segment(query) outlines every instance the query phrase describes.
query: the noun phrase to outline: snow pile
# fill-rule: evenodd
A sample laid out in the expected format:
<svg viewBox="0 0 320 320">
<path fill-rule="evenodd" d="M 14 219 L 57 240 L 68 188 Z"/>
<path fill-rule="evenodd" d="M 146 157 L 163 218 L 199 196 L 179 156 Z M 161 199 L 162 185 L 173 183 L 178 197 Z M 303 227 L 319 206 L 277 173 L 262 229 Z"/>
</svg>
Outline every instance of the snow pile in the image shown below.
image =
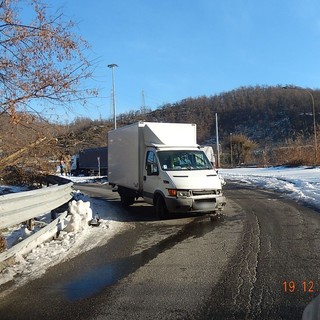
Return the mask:
<svg viewBox="0 0 320 320">
<path fill-rule="evenodd" d="M 90 202 L 84 202 L 81 200 L 75 201 L 77 200 L 74 200 L 69 203 L 68 217 L 70 217 L 66 226 L 63 230 L 67 232 L 73 232 L 77 233 L 87 226 L 92 219 L 92 211 L 90 207 Z"/>
</svg>

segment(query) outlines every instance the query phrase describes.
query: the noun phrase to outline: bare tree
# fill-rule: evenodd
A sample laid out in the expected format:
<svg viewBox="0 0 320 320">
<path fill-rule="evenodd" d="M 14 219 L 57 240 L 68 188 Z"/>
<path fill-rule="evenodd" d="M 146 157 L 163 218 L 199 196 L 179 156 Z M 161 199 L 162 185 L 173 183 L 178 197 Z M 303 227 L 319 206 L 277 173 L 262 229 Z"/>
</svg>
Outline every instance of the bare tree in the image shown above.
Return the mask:
<svg viewBox="0 0 320 320">
<path fill-rule="evenodd" d="M 50 14 L 47 6 L 40 0 L 1 0 L 0 5 L 0 114 L 9 114 L 13 122 L 17 123 L 22 114 L 30 113 L 41 117 L 41 112 L 38 108 L 42 103 L 63 106 L 68 109 L 74 101 L 85 102 L 87 97 L 97 94 L 95 90 L 79 89 L 81 81 L 91 76 L 91 64 L 83 54 L 88 47 L 87 43 L 83 39 L 72 32 L 74 25 L 73 21 L 65 21 L 63 15 L 57 10 L 54 15 Z M 28 15 L 24 14 L 27 7 Z"/>
</svg>

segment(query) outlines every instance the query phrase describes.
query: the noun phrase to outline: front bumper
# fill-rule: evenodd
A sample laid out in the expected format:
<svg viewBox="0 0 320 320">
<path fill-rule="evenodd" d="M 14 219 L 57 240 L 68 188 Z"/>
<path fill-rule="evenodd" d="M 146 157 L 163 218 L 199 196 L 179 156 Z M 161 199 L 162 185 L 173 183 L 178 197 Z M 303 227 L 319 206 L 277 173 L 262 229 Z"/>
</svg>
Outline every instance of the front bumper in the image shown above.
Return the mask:
<svg viewBox="0 0 320 320">
<path fill-rule="evenodd" d="M 206 212 L 221 211 L 226 203 L 226 198 L 222 195 L 214 197 L 194 197 L 182 198 L 168 197 L 165 199 L 167 208 L 169 212 L 175 213 L 198 212 Z"/>
</svg>

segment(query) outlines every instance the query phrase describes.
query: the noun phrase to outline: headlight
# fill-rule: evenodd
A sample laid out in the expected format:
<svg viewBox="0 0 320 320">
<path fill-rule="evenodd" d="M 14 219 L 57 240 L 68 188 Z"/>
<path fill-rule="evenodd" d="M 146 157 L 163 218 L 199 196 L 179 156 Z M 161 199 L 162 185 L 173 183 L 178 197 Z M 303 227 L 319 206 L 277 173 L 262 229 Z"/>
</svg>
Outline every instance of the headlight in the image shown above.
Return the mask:
<svg viewBox="0 0 320 320">
<path fill-rule="evenodd" d="M 189 197 L 190 195 L 189 191 L 187 190 L 177 190 L 177 197 Z"/>
<path fill-rule="evenodd" d="M 187 190 L 180 190 L 172 189 L 168 189 L 168 193 L 170 196 L 177 197 L 188 197 L 190 196 L 190 192 Z"/>
</svg>

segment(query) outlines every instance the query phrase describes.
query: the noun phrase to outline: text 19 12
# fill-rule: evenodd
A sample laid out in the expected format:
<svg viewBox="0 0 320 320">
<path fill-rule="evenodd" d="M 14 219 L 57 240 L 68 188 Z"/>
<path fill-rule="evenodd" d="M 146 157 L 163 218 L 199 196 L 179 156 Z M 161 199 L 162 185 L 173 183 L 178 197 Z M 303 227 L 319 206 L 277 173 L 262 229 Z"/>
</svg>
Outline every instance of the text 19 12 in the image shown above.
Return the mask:
<svg viewBox="0 0 320 320">
<path fill-rule="evenodd" d="M 312 293 L 316 292 L 314 281 L 310 280 L 311 281 L 303 281 L 299 282 L 291 280 L 292 281 L 285 281 L 282 283 L 284 292 L 287 293 L 293 293 L 299 291 L 301 291 L 307 293 Z"/>
</svg>

